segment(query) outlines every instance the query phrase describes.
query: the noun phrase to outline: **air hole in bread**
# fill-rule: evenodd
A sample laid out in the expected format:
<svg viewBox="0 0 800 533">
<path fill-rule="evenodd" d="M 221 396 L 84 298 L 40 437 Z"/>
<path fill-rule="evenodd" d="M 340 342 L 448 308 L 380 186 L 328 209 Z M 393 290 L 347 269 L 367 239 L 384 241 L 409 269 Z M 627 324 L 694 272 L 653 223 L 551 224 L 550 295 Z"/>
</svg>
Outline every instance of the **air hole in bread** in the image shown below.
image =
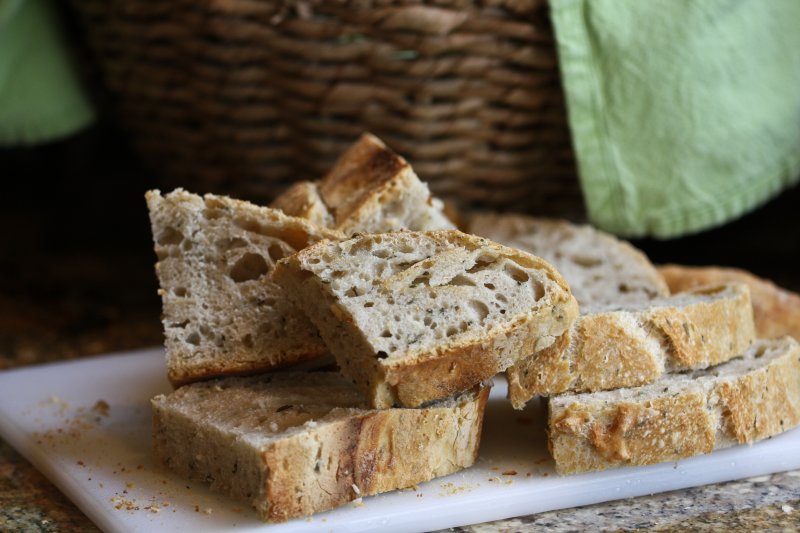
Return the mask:
<svg viewBox="0 0 800 533">
<path fill-rule="evenodd" d="M 232 267 L 229 275 L 234 282 L 239 283 L 257 279 L 269 271 L 269 267 L 265 259 L 261 255 L 253 253 L 245 253 Z"/>
<path fill-rule="evenodd" d="M 180 246 L 183 250 L 188 252 L 189 251 L 193 248 L 193 244 L 192 241 L 188 240 L 184 240 L 182 245 Z"/>
<path fill-rule="evenodd" d="M 496 289 L 495 285 L 491 283 L 484 283 L 484 287 L 492 291 Z"/>
<path fill-rule="evenodd" d="M 538 280 L 533 279 L 532 282 L 532 288 L 534 296 L 534 301 L 538 301 L 545 296 L 545 288 L 543 284 Z"/>
<path fill-rule="evenodd" d="M 760 358 L 764 356 L 767 351 L 767 346 L 765 345 L 760 345 L 756 351 L 754 355 L 755 358 Z"/>
<path fill-rule="evenodd" d="M 377 358 L 380 359 L 386 359 L 388 356 L 387 352 L 381 350 L 376 353 Z"/>
<path fill-rule="evenodd" d="M 370 308 L 374 306 L 374 302 L 370 302 L 365 302 L 363 306 L 366 308 Z"/>
<path fill-rule="evenodd" d="M 286 404 L 288 405 L 283 405 L 277 408 L 276 411 L 277 412 L 282 412 L 286 410 L 290 409 L 294 406 L 290 404 Z"/>
<path fill-rule="evenodd" d="M 334 279 L 339 279 L 345 276 L 346 272 L 345 272 L 341 270 L 336 270 L 331 273 L 330 277 Z"/>
<path fill-rule="evenodd" d="M 511 263 L 506 263 L 503 268 L 504 272 L 508 275 L 515 281 L 520 284 L 526 282 L 530 279 L 529 276 L 525 271 Z"/>
<path fill-rule="evenodd" d="M 242 344 L 247 348 L 252 349 L 254 346 L 252 335 L 248 334 L 242 338 Z"/>
<path fill-rule="evenodd" d="M 268 249 L 268 254 L 270 258 L 274 263 L 285 257 L 286 254 L 280 245 L 276 243 L 271 244 Z"/>
<path fill-rule="evenodd" d="M 508 301 L 507 297 L 505 295 L 501 294 L 496 294 L 496 300 L 503 303 L 507 303 Z"/>
<path fill-rule="evenodd" d="M 572 261 L 576 264 L 583 267 L 588 268 L 596 267 L 602 264 L 602 260 L 598 258 L 594 257 L 576 255 L 572 257 Z"/>
<path fill-rule="evenodd" d="M 392 337 L 392 333 L 388 330 L 384 330 L 381 334 L 381 337 L 386 338 L 390 338 Z"/>
<path fill-rule="evenodd" d="M 430 281 L 428 272 L 424 272 L 419 276 L 418 276 L 411 282 L 411 286 L 414 287 L 419 285 L 423 285 L 428 286 Z"/>
<path fill-rule="evenodd" d="M 489 314 L 489 310 L 488 306 L 484 303 L 480 301 L 476 300 L 470 300 L 469 305 L 475 314 L 479 322 L 482 323 Z"/>
<path fill-rule="evenodd" d="M 474 265 L 466 271 L 471 274 L 485 270 L 496 262 L 496 258 L 491 256 L 485 255 L 480 255 L 476 260 Z"/>
<path fill-rule="evenodd" d="M 391 250 L 383 248 L 379 248 L 377 249 L 371 251 L 373 252 L 371 252 L 373 256 L 381 259 L 385 259 L 389 258 L 392 254 Z"/>
<path fill-rule="evenodd" d="M 346 291 L 345 290 L 344 296 L 349 297 L 357 297 L 358 295 L 358 291 L 357 287 L 353 286 Z"/>
<path fill-rule="evenodd" d="M 427 327 L 431 327 L 433 321 L 431 317 L 425 317 L 423 320 L 423 324 Z"/>
<path fill-rule="evenodd" d="M 448 282 L 448 285 L 455 286 L 468 286 L 472 287 L 476 286 L 476 283 L 462 274 L 457 275 Z"/>
<path fill-rule="evenodd" d="M 200 334 L 197 332 L 193 332 L 186 337 L 186 342 L 195 346 L 197 346 L 200 344 L 201 340 Z"/>
<path fill-rule="evenodd" d="M 165 228 L 159 235 L 157 238 L 157 243 L 161 245 L 176 245 L 183 241 L 184 237 L 182 233 L 176 229 L 170 226 Z"/>
<path fill-rule="evenodd" d="M 458 329 L 455 327 L 451 326 L 449 327 L 448 327 L 445 333 L 446 337 L 451 337 L 456 334 L 458 333 Z"/>
<path fill-rule="evenodd" d="M 627 284 L 621 283 L 618 286 L 618 291 L 621 293 L 625 294 L 631 292 L 631 289 Z"/>
<path fill-rule="evenodd" d="M 188 291 L 186 287 L 185 287 L 180 286 L 173 289 L 173 294 L 178 297 L 185 297 L 188 295 Z"/>
</svg>

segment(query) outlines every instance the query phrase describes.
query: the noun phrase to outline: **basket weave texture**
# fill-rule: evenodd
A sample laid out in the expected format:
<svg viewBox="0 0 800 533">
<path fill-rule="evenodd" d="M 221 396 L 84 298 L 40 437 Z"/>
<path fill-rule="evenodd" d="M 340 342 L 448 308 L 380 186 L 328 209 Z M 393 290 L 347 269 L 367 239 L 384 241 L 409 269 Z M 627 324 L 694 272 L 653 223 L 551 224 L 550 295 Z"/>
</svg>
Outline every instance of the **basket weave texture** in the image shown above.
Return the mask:
<svg viewBox="0 0 800 533">
<path fill-rule="evenodd" d="M 261 0 L 72 0 L 84 24 L 89 43 L 120 118 L 145 163 L 165 179 L 164 185 L 231 194 L 253 200 L 268 201 L 297 179 L 318 179 L 361 132 L 371 131 L 408 159 L 436 193 L 466 205 L 561 215 L 583 209 L 571 146 L 552 30 L 545 0 L 432 0 L 428 1 L 350 0 L 265 1 Z"/>
</svg>

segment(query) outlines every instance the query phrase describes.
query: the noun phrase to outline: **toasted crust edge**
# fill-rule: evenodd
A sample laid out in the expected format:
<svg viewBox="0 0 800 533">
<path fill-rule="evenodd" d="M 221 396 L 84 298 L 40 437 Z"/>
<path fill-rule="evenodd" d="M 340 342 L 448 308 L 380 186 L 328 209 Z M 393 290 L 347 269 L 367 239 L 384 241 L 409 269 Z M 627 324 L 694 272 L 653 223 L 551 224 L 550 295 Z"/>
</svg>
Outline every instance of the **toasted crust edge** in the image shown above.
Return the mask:
<svg viewBox="0 0 800 533">
<path fill-rule="evenodd" d="M 570 346 L 559 352 L 546 349 L 525 359 L 507 371 L 510 402 L 519 410 L 534 394 L 547 396 L 568 392 L 586 392 L 638 386 L 653 382 L 669 370 L 685 370 L 703 368 L 730 360 L 744 352 L 756 338 L 748 287 L 742 283 L 717 286 L 700 287 L 694 290 L 698 295 L 723 292 L 730 293 L 730 298 L 694 302 L 680 307 L 666 307 L 658 306 L 637 311 L 613 311 L 582 315 L 574 324 Z"/>
<path fill-rule="evenodd" d="M 789 334 L 800 341 L 800 295 L 780 287 L 771 281 L 757 276 L 742 269 L 716 266 L 697 267 L 672 264 L 657 267 L 659 272 L 673 293 L 683 292 L 701 285 L 731 282 L 746 283 L 750 288 L 757 334 L 762 338 L 770 338 Z"/>
</svg>

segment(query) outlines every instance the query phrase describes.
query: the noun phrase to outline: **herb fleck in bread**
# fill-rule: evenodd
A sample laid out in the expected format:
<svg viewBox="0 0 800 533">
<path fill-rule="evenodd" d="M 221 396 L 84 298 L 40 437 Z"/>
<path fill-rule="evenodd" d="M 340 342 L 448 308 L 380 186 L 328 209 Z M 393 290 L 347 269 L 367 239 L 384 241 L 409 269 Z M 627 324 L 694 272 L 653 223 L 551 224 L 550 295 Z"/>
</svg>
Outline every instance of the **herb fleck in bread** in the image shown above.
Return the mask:
<svg viewBox="0 0 800 533">
<path fill-rule="evenodd" d="M 453 230 L 425 232 L 400 232 L 377 235 L 362 235 L 340 242 L 324 241 L 278 263 L 274 276 L 314 322 L 343 371 L 363 389 L 374 407 L 385 408 L 396 404 L 413 407 L 466 390 L 512 365 L 521 356 L 537 352 L 559 341 L 577 315 L 579 309 L 564 280 L 553 267 L 540 258 Z"/>
<path fill-rule="evenodd" d="M 786 335 L 790 335 L 800 340 L 800 295 L 782 288 L 767 280 L 740 269 L 721 267 L 692 267 L 677 265 L 664 265 L 658 269 L 673 293 L 682 292 L 702 285 L 733 282 L 747 284 L 750 289 L 757 335 L 761 338 L 770 338 Z"/>
<path fill-rule="evenodd" d="M 330 172 L 318 183 L 303 182 L 292 187 L 274 201 L 272 206 L 283 210 L 290 215 L 308 218 L 317 221 L 325 220 L 328 225 L 350 235 L 357 233 L 382 233 L 401 229 L 420 230 L 450 229 L 456 226 L 444 215 L 442 202 L 432 197 L 426 184 L 420 181 L 407 161 L 391 150 L 378 138 L 370 134 L 365 134 L 338 159 Z"/>
<path fill-rule="evenodd" d="M 210 484 L 212 489 L 252 503 L 263 520 L 276 522 L 325 510 L 365 496 L 409 486 L 468 467 L 476 460 L 488 387 L 421 409 L 367 410 L 361 394 L 339 374 L 321 373 L 283 373 L 245 378 L 227 378 L 184 386 L 169 395 L 153 398 L 155 454 L 171 469 L 194 481 Z"/>
<path fill-rule="evenodd" d="M 201 197 L 179 189 L 163 197 L 158 190 L 146 194 L 158 260 L 156 271 L 160 282 L 169 380 L 175 385 L 215 376 L 263 371 L 322 356 L 328 352 L 316 330 L 299 309 L 290 303 L 281 288 L 269 279 L 275 261 L 323 238 L 338 238 L 340 233 L 313 225 L 305 220 L 286 216 L 279 211 L 213 195 Z"/>
<path fill-rule="evenodd" d="M 469 232 L 541 257 L 555 266 L 568 282 L 576 299 L 582 307 L 589 305 L 619 305 L 642 302 L 669 295 L 669 290 L 660 275 L 644 254 L 629 244 L 588 225 L 576 225 L 565 221 L 516 215 L 478 213 L 471 216 L 468 224 Z"/>
<path fill-rule="evenodd" d="M 790 336 L 779 339 L 758 341 L 739 359 L 689 375 L 670 375 L 653 384 L 635 388 L 585 394 L 557 396 L 549 399 L 549 445 L 559 473 L 568 474 L 621 466 L 654 464 L 711 452 L 715 449 L 757 441 L 793 428 L 800 423 L 800 347 Z"/>
<path fill-rule="evenodd" d="M 547 349 L 523 359 L 507 371 L 510 401 L 519 410 L 534 395 L 549 395 L 571 392 L 595 391 L 642 385 L 653 382 L 666 372 L 703 368 L 724 362 L 744 352 L 756 338 L 748 287 L 740 284 L 698 288 L 691 292 L 636 305 L 632 304 L 604 310 L 589 309 L 577 319 L 571 331 L 571 340 L 566 349 Z"/>
</svg>

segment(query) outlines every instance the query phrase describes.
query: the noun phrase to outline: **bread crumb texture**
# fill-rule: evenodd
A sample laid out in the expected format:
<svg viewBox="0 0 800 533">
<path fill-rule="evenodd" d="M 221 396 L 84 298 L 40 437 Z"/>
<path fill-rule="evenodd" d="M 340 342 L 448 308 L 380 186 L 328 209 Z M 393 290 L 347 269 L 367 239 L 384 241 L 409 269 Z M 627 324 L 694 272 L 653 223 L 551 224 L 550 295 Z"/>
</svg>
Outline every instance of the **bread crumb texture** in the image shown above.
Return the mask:
<svg viewBox="0 0 800 533">
<path fill-rule="evenodd" d="M 342 369 L 366 391 L 377 408 L 396 404 L 415 406 L 466 390 L 510 366 L 517 358 L 555 344 L 577 316 L 577 305 L 561 275 L 543 259 L 453 230 L 426 232 L 400 232 L 377 235 L 362 235 L 343 241 L 323 241 L 279 263 L 275 278 L 291 288 L 290 294 L 316 324 Z"/>
</svg>

